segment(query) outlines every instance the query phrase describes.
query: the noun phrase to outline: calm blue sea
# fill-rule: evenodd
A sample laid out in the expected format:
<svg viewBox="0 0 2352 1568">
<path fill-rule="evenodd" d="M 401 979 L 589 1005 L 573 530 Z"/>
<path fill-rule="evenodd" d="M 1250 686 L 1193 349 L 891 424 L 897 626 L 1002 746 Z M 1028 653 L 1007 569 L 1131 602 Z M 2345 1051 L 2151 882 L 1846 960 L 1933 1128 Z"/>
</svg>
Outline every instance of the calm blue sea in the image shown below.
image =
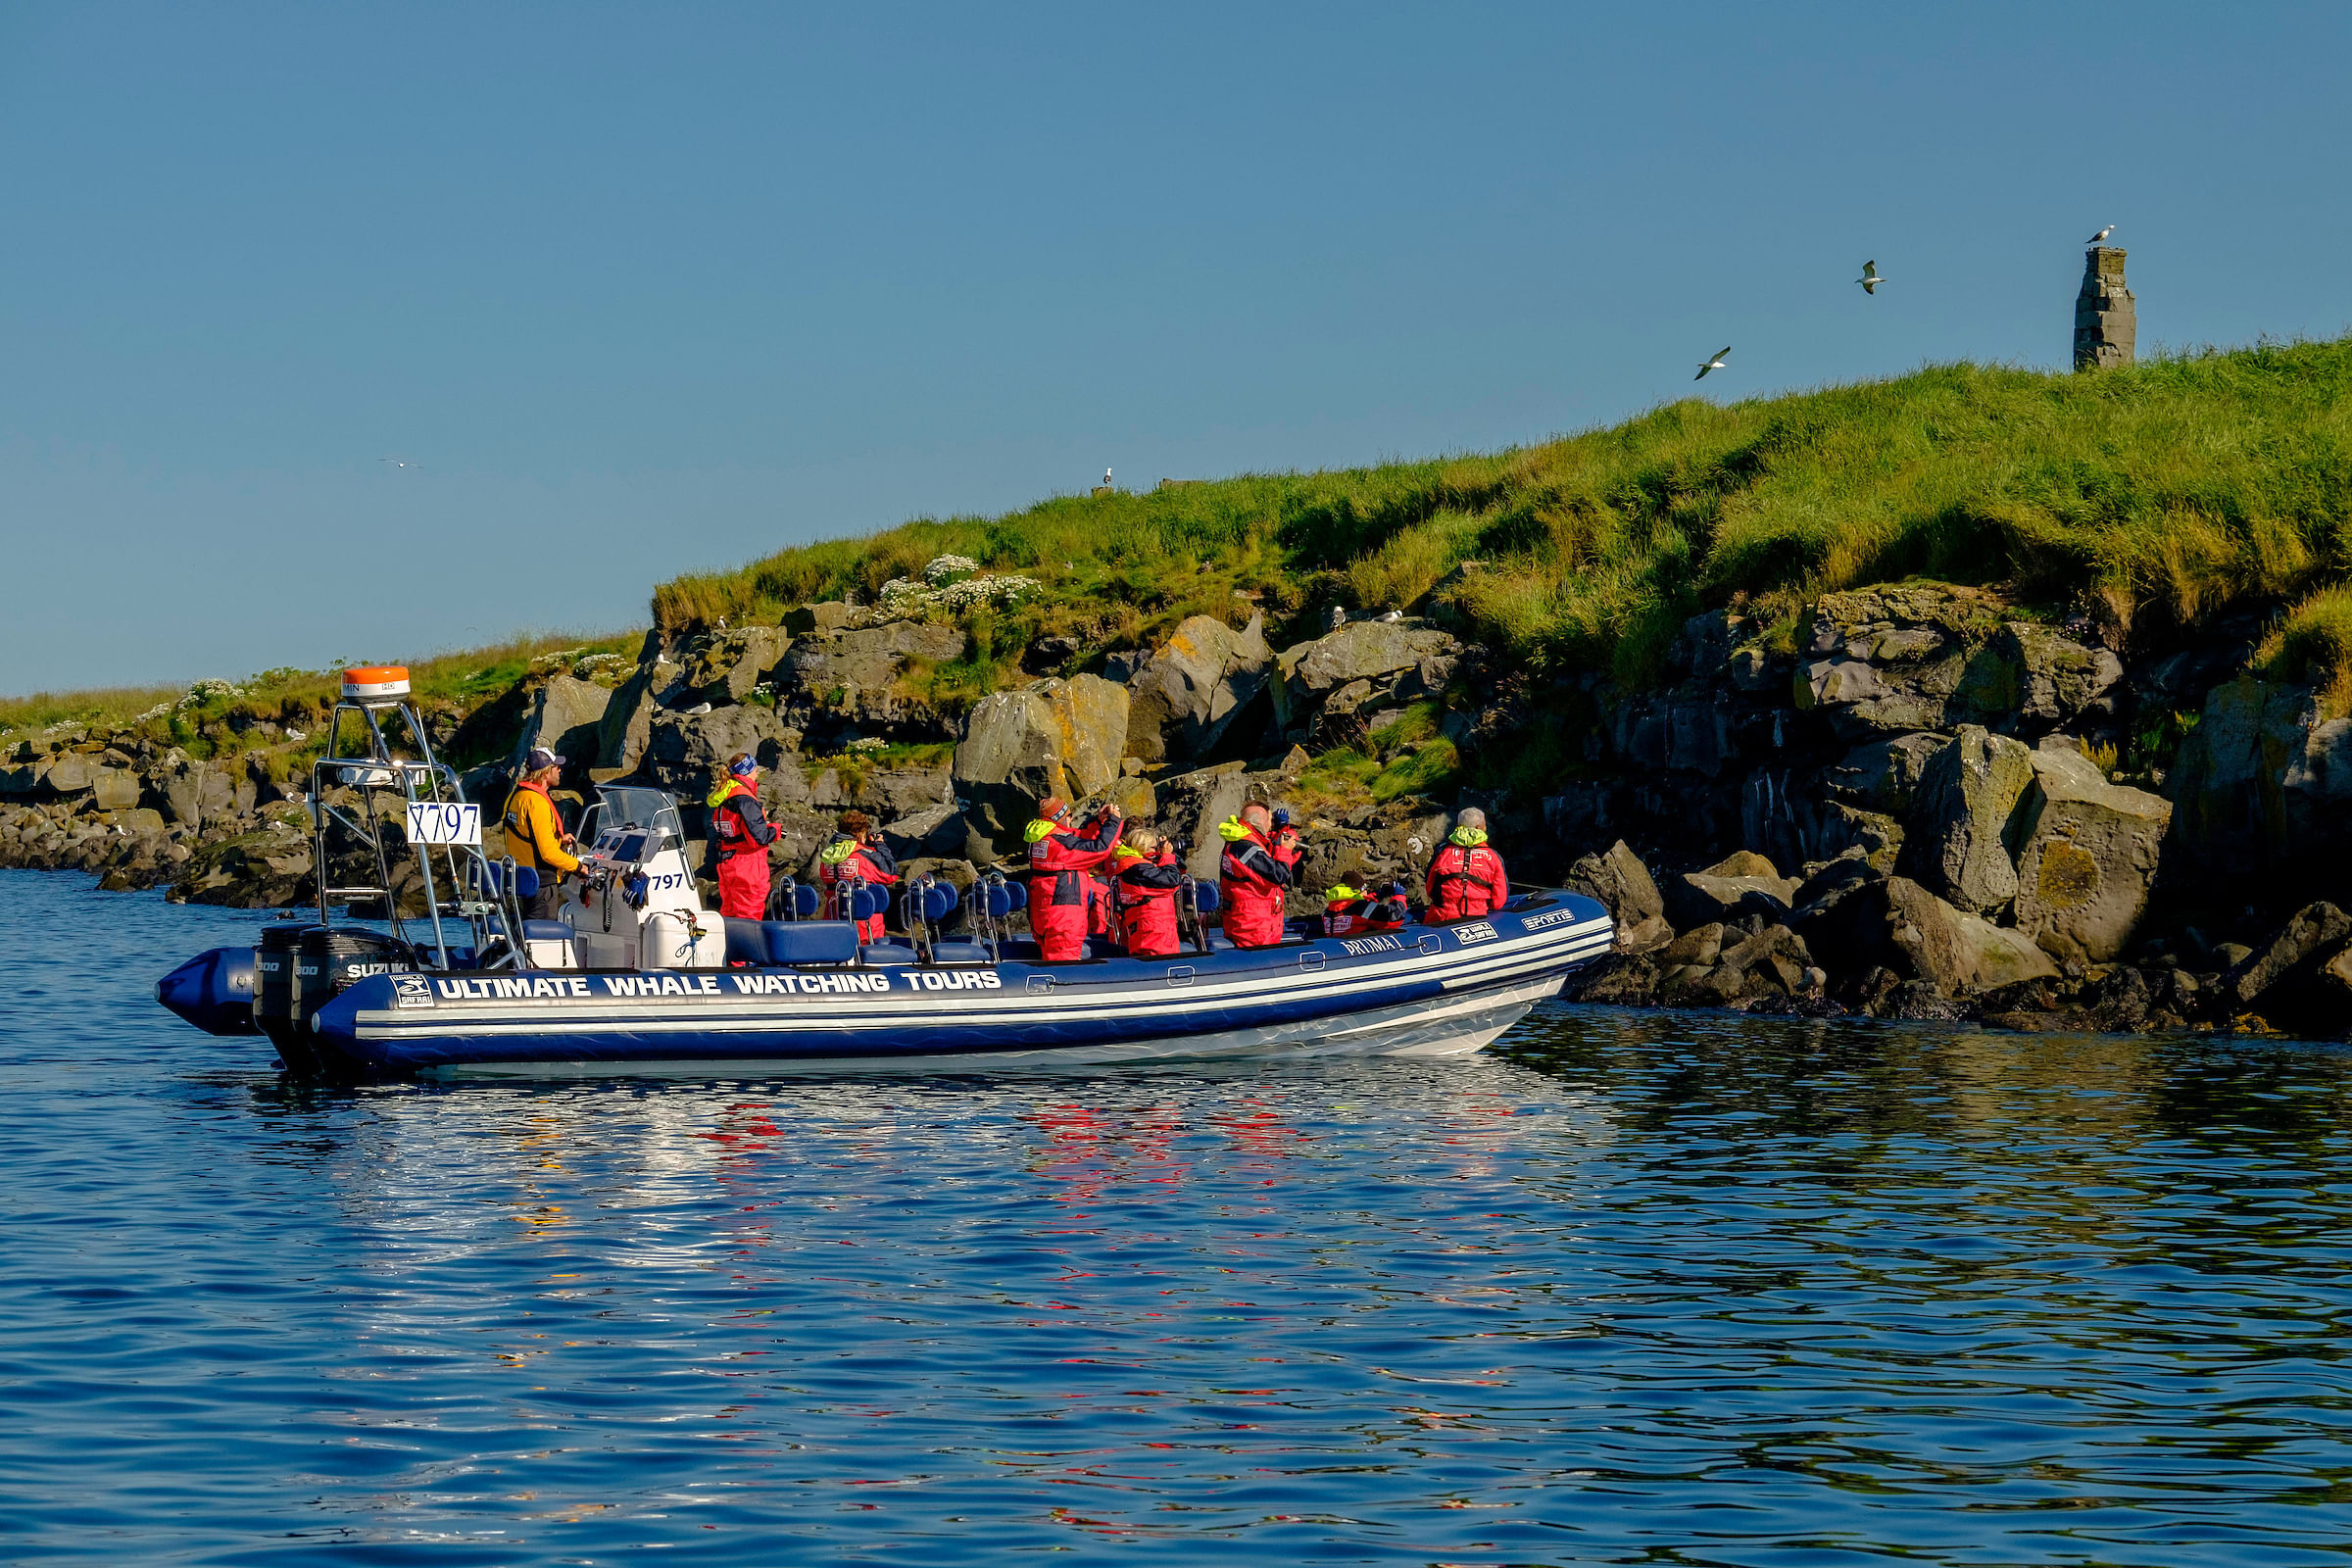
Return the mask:
<svg viewBox="0 0 2352 1568">
<path fill-rule="evenodd" d="M 0 1559 L 18 1563 L 986 1563 L 1063 1553 L 1080 1562 L 1834 1564 L 1915 1563 L 2342 1564 L 2352 1552 L 2352 1058 L 2331 1048 L 2047 1037 L 1550 1009 L 1473 1060 L 1008 1078 L 303 1090 L 279 1082 L 262 1042 L 206 1039 L 151 1004 L 151 980 L 190 952 L 247 937 L 261 917 L 94 893 L 84 878 L 0 872 Z"/>
</svg>

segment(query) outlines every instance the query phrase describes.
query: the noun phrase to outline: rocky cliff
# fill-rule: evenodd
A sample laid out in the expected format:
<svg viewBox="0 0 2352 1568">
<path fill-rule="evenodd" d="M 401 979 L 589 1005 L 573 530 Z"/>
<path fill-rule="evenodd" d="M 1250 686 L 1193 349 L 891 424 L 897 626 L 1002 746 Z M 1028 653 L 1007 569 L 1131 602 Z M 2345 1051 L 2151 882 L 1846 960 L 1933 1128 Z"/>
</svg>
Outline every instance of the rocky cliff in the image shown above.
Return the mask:
<svg viewBox="0 0 2352 1568">
<path fill-rule="evenodd" d="M 1251 799 L 1289 805 L 1308 843 L 1298 913 L 1328 884 L 1414 876 L 1460 804 L 1484 805 L 1516 877 L 1583 886 L 1619 915 L 1622 951 L 1580 987 L 1595 1000 L 2147 1027 L 2271 1024 L 2340 1035 L 2352 1020 L 2352 930 L 2334 910 L 2352 867 L 2352 726 L 2310 690 L 2248 675 L 2259 622 L 2230 620 L 2151 650 L 1990 588 L 1912 581 L 1822 596 L 1794 620 L 1714 611 L 1683 625 L 1662 682 L 1627 688 L 1600 672 L 1542 677 L 1437 621 L 1388 614 L 1283 641 L 1244 595 L 1228 616 L 1195 615 L 1141 648 L 1040 647 L 1000 689 L 948 697 L 934 673 L 966 658 L 971 631 L 945 590 L 793 607 L 773 624 L 648 635 L 639 654 L 537 666 L 507 688 L 427 710 L 436 738 L 508 757 L 544 743 L 571 758 L 569 792 L 626 779 L 673 790 L 699 832 L 703 794 L 735 751 L 758 756 L 780 865 L 800 872 L 845 807 L 874 814 L 901 855 L 962 881 L 1020 849 L 1020 827 L 1038 795 L 1113 802 L 1186 839 L 1197 873 L 1214 874 L 1214 824 Z M 266 906 L 311 896 L 304 715 L 169 744 L 154 722 L 21 736 L 0 760 L 0 861 L 97 871 L 108 889 L 168 884 L 176 898 Z M 467 776 L 476 799 L 503 798 L 502 768 L 490 762 Z"/>
</svg>

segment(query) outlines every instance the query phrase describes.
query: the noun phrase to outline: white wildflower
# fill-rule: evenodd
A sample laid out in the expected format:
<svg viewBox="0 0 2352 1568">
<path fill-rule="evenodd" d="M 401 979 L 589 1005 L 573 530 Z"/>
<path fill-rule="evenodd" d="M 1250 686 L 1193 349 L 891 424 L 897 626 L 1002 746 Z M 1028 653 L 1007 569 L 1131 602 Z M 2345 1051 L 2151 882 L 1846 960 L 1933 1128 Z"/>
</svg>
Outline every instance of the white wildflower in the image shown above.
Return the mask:
<svg viewBox="0 0 2352 1568">
<path fill-rule="evenodd" d="M 972 575 L 980 570 L 978 564 L 969 558 L 949 554 L 934 558 L 921 570 L 926 581 L 935 586 L 940 586 L 955 578 Z"/>
</svg>

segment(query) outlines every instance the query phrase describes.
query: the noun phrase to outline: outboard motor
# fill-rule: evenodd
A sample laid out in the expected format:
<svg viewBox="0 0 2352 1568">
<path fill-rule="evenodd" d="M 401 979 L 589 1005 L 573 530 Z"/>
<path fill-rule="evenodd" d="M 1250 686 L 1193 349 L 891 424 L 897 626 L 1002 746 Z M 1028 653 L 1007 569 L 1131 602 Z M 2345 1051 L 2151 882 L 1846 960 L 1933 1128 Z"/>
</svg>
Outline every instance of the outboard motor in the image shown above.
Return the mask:
<svg viewBox="0 0 2352 1568">
<path fill-rule="evenodd" d="M 289 1070 L 312 1073 L 321 1072 L 325 1063 L 309 1040 L 311 1020 L 333 997 L 357 981 L 373 975 L 410 971 L 414 966 L 408 946 L 394 936 L 359 928 L 313 928 L 301 932 L 294 955 L 294 1033 L 305 1060 L 286 1059 Z"/>
<path fill-rule="evenodd" d="M 254 1022 L 277 1050 L 289 1070 L 304 1071 L 315 1068 L 307 1043 L 301 1039 L 296 1027 L 295 995 L 296 951 L 301 937 L 320 927 L 282 923 L 265 926 L 254 951 L 255 984 L 253 1005 Z"/>
</svg>

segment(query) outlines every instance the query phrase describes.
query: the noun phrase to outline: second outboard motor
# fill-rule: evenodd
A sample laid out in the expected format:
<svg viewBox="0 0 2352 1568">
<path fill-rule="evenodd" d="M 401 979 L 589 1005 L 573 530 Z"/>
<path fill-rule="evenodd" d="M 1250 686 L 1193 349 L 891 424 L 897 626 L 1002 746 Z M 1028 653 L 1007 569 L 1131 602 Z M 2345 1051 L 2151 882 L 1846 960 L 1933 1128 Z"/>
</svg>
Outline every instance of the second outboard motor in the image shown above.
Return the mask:
<svg viewBox="0 0 2352 1568">
<path fill-rule="evenodd" d="M 410 971 L 414 966 L 407 944 L 389 935 L 360 928 L 313 928 L 302 932 L 294 956 L 295 985 L 294 1007 L 296 1032 L 306 1061 L 286 1060 L 290 1070 L 316 1073 L 323 1064 L 307 1039 L 312 1019 L 334 996 L 358 980 L 373 975 Z"/>
<path fill-rule="evenodd" d="M 264 928 L 254 952 L 255 981 L 253 1007 L 255 1025 L 270 1039 L 289 1070 L 300 1072 L 316 1070 L 316 1061 L 297 1028 L 295 1002 L 296 948 L 304 934 L 323 928 L 280 922 Z"/>
</svg>

